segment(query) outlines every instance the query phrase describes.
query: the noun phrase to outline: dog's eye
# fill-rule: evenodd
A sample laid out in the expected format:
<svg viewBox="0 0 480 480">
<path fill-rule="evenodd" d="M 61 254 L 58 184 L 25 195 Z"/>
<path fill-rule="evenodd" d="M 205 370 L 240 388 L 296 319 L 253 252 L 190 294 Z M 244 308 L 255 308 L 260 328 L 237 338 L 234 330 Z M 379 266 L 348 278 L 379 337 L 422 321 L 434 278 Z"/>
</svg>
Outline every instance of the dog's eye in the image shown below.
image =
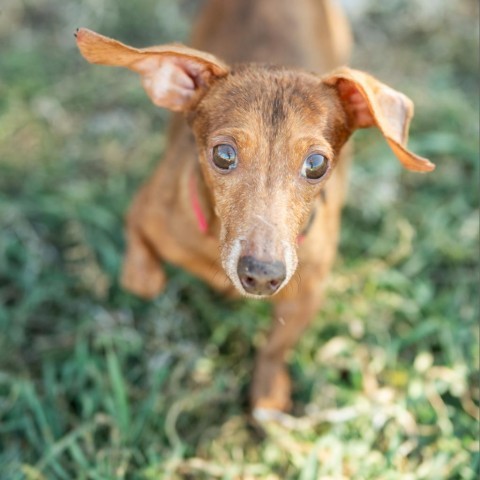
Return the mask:
<svg viewBox="0 0 480 480">
<path fill-rule="evenodd" d="M 223 170 L 230 170 L 234 169 L 237 165 L 237 154 L 235 149 L 231 145 L 225 144 L 221 144 L 213 147 L 213 161 L 215 165 L 219 168 Z"/>
<path fill-rule="evenodd" d="M 308 179 L 313 180 L 318 180 L 324 176 L 328 169 L 328 162 L 326 158 L 322 155 L 318 153 L 315 153 L 308 156 L 304 162 L 302 167 L 301 174 Z"/>
</svg>

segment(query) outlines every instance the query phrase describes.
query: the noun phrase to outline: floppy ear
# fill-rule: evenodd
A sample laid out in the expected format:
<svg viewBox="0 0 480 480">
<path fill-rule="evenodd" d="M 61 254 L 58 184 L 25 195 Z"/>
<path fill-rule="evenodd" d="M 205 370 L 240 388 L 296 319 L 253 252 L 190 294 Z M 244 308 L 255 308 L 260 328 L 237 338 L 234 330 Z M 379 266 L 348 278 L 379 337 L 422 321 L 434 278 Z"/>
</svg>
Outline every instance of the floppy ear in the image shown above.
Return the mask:
<svg viewBox="0 0 480 480">
<path fill-rule="evenodd" d="M 140 74 L 142 78 L 142 84 L 155 105 L 175 111 L 186 111 L 192 109 L 198 102 L 215 79 L 226 75 L 229 70 L 227 66 L 212 55 L 183 46 L 179 44 L 174 44 L 138 49 L 131 47 L 87 29 L 78 29 L 75 35 L 78 46 L 83 57 L 91 63 L 104 65 L 125 67 Z"/>
<path fill-rule="evenodd" d="M 323 82 L 336 87 L 341 100 L 353 128 L 364 128 L 375 126 L 380 130 L 395 154 L 405 168 L 416 171 L 431 171 L 436 167 L 430 161 L 411 152 L 406 147 L 409 126 L 414 110 L 412 101 L 408 97 L 380 82 L 371 76 L 363 72 L 345 67 L 337 70 L 322 78 Z"/>
</svg>

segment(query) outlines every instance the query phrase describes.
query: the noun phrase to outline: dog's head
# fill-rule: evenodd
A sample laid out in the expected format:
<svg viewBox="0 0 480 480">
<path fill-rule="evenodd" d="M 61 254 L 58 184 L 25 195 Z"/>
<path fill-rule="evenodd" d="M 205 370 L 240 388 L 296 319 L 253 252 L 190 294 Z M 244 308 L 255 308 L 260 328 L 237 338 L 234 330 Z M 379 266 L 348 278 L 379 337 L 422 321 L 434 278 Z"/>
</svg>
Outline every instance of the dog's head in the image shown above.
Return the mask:
<svg viewBox="0 0 480 480">
<path fill-rule="evenodd" d="M 84 58 L 93 63 L 126 67 L 140 74 L 144 88 L 155 104 L 173 111 L 185 112 L 195 135 L 200 163 L 204 179 L 210 190 L 214 210 L 220 221 L 221 256 L 224 269 L 233 283 L 242 294 L 256 297 L 269 296 L 279 291 L 293 277 L 297 264 L 297 240 L 312 211 L 312 206 L 334 169 L 340 150 L 355 129 L 376 126 L 380 130 L 396 156 L 407 169 L 430 172 L 434 167 L 429 161 L 410 152 L 405 147 L 414 106 L 407 97 L 360 71 L 343 68 L 322 77 L 308 73 L 258 65 L 245 65 L 230 67 L 211 55 L 179 45 L 169 45 L 144 49 L 135 49 L 82 28 L 77 34 L 77 41 Z"/>
</svg>

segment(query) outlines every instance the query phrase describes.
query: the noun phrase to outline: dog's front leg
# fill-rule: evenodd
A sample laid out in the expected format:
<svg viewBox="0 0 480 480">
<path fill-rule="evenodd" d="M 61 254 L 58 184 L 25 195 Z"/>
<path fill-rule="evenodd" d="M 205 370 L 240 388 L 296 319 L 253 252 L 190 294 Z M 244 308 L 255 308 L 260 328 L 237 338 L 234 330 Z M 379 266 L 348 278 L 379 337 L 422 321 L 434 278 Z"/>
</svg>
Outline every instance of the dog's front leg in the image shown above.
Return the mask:
<svg viewBox="0 0 480 480">
<path fill-rule="evenodd" d="M 251 390 L 251 404 L 254 415 L 275 411 L 287 411 L 291 405 L 291 381 L 285 363 L 287 353 L 297 342 L 304 331 L 319 309 L 322 299 L 322 287 L 317 282 L 311 284 L 312 288 L 296 293 L 295 296 L 281 298 L 274 303 L 274 322 L 266 343 L 257 354 L 255 370 Z"/>
<path fill-rule="evenodd" d="M 123 287 L 130 292 L 147 299 L 153 298 L 163 290 L 166 280 L 165 274 L 160 262 L 160 260 L 139 230 L 134 226 L 127 224 L 126 234 L 127 244 L 127 248 L 124 260 L 121 281 Z"/>
</svg>

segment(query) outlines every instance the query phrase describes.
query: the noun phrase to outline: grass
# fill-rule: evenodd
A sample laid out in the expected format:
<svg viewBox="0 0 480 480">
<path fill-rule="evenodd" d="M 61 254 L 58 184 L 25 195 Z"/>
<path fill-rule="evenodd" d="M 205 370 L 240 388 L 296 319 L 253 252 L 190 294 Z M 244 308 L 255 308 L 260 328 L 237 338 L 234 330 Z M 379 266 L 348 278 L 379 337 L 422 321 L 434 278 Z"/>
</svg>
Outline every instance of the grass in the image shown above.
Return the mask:
<svg viewBox="0 0 480 480">
<path fill-rule="evenodd" d="M 245 410 L 255 348 L 261 343 L 269 321 L 269 305 L 255 302 L 227 302 L 190 275 L 172 266 L 166 294 L 145 303 L 119 289 L 118 276 L 123 249 L 122 219 L 132 195 L 157 162 L 164 147 L 165 114 L 151 106 L 132 74 L 88 66 L 76 52 L 71 32 L 82 24 L 140 46 L 185 38 L 194 3 L 161 1 L 85 3 L 33 0 L 6 3 L 0 14 L 0 355 L 0 478 L 10 480 L 99 479 L 474 479 L 479 470 L 478 429 L 478 290 L 478 43 L 477 6 L 472 2 L 435 1 L 435 10 L 416 0 L 369 4 L 361 16 L 353 18 L 357 43 L 354 65 L 370 71 L 415 99 L 416 113 L 410 140 L 412 149 L 437 163 L 435 174 L 419 175 L 402 171 L 377 132 L 356 133 L 356 158 L 351 177 L 350 200 L 345 210 L 339 261 L 331 278 L 325 308 L 289 360 L 295 382 L 295 411 L 282 425 L 268 424 L 263 439 L 250 427 Z"/>
</svg>

